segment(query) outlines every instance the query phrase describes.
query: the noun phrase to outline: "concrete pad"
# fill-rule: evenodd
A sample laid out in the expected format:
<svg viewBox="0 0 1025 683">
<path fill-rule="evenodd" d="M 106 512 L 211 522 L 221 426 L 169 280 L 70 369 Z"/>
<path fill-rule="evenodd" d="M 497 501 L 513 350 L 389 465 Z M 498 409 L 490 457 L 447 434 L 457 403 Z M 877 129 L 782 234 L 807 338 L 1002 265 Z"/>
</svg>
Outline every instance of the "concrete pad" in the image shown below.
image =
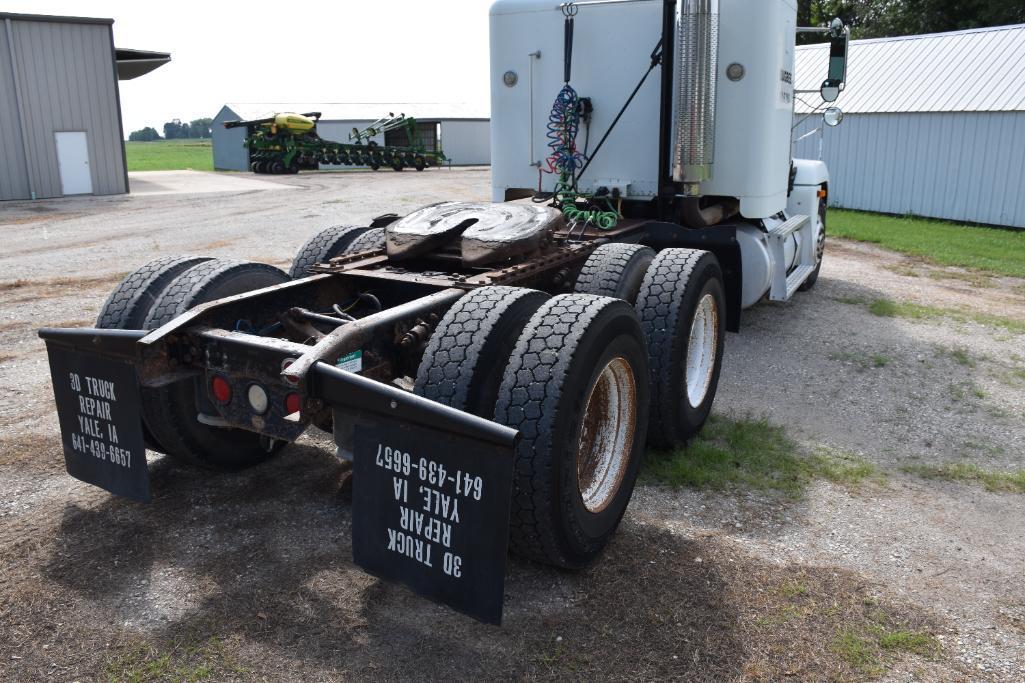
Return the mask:
<svg viewBox="0 0 1025 683">
<path fill-rule="evenodd" d="M 293 185 L 262 180 L 243 175 L 203 172 L 188 170 L 177 170 L 173 171 L 159 171 L 129 172 L 129 177 L 131 195 L 164 195 L 233 192 L 247 192 L 257 190 L 276 190 L 295 189 Z"/>
</svg>

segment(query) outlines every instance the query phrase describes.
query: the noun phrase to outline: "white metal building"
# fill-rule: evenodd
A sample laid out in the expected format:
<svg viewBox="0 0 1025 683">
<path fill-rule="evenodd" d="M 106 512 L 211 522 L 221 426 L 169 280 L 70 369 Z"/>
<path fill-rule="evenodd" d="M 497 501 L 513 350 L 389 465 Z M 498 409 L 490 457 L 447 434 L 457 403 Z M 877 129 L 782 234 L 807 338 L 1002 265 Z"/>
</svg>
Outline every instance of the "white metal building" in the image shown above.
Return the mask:
<svg viewBox="0 0 1025 683">
<path fill-rule="evenodd" d="M 260 119 L 282 112 L 308 113 L 320 111 L 321 117 L 316 127 L 321 138 L 340 142 L 348 142 L 352 127 L 363 128 L 391 112 L 397 115 L 402 113 L 415 118 L 425 141 L 434 138 L 453 165 L 490 165 L 490 126 L 489 115 L 485 107 L 453 103 L 294 103 L 230 103 L 223 106 L 214 119 L 212 127 L 212 140 L 215 170 L 249 170 L 248 151 L 244 148 L 245 128 L 225 129 L 222 124 L 227 121 Z M 383 135 L 373 138 L 380 144 L 387 144 Z"/>
<path fill-rule="evenodd" d="M 128 192 L 128 183 L 119 100 L 118 81 L 138 77 L 170 61 L 169 53 L 115 49 L 111 19 L 0 13 L 0 200 L 48 198 L 80 194 L 107 195 Z"/>
<path fill-rule="evenodd" d="M 846 87 L 835 104 L 845 112 L 843 123 L 835 128 L 824 127 L 816 113 L 794 128 L 794 141 L 817 128 L 825 129 L 795 143 L 795 157 L 825 159 L 831 174 L 830 201 L 832 205 L 897 214 L 907 214 L 1025 228 L 1025 24 L 954 32 L 851 42 Z M 796 70 L 798 89 L 817 89 L 826 70 L 827 45 L 797 47 Z M 810 110 L 799 101 L 797 122 Z M 807 103 L 819 103 L 817 95 L 805 95 Z"/>
</svg>

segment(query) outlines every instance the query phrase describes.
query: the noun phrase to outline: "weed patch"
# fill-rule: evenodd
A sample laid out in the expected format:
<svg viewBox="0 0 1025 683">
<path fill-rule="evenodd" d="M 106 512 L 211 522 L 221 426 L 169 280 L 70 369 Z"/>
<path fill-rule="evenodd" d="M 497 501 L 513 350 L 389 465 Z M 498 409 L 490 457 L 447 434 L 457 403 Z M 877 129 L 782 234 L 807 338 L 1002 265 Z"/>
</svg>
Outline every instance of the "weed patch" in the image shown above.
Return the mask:
<svg viewBox="0 0 1025 683">
<path fill-rule="evenodd" d="M 918 320 L 932 320 L 946 318 L 961 322 L 972 322 L 982 325 L 1002 328 L 1007 331 L 1016 334 L 1025 334 L 1025 321 L 983 313 L 978 313 L 957 309 L 942 308 L 907 302 L 899 302 L 885 298 L 878 298 L 868 304 L 868 311 L 874 315 L 881 317 L 897 317 Z"/>
<path fill-rule="evenodd" d="M 687 447 L 668 452 L 650 452 L 645 469 L 645 478 L 678 487 L 706 488 L 719 490 L 734 487 L 777 492 L 789 497 L 800 497 L 814 479 L 825 479 L 841 485 L 854 486 L 868 479 L 881 476 L 875 466 L 855 456 L 822 447 L 809 454 L 804 454 L 796 443 L 788 437 L 784 429 L 763 418 L 747 418 L 736 420 L 713 415 L 700 433 Z"/>
<path fill-rule="evenodd" d="M 1008 472 L 986 470 L 973 463 L 962 462 L 937 465 L 910 465 L 902 467 L 901 471 L 928 479 L 933 479 L 980 484 L 990 491 L 999 492 L 1025 493 L 1025 468 Z"/>
<path fill-rule="evenodd" d="M 870 354 L 866 352 L 854 351 L 842 351 L 829 353 L 829 359 L 854 365 L 860 373 L 870 368 L 882 368 L 886 366 L 890 363 L 890 359 L 885 355 L 877 353 Z"/>
<path fill-rule="evenodd" d="M 196 683 L 209 680 L 222 680 L 228 675 L 234 678 L 245 675 L 248 671 L 238 663 L 229 649 L 215 638 L 199 645 L 193 644 L 176 643 L 165 651 L 150 645 L 138 645 L 113 656 L 106 663 L 107 679 L 113 682 L 135 683 L 143 681 L 168 680 L 183 683 Z"/>
<path fill-rule="evenodd" d="M 976 367 L 976 360 L 971 356 L 967 350 L 962 347 L 958 347 L 949 349 L 949 355 L 958 364 L 969 367 Z"/>
<path fill-rule="evenodd" d="M 887 266 L 887 269 L 896 274 L 908 277 L 914 277 L 916 278 L 920 276 L 919 272 L 909 266 L 902 264 L 896 264 L 894 265 Z"/>
</svg>

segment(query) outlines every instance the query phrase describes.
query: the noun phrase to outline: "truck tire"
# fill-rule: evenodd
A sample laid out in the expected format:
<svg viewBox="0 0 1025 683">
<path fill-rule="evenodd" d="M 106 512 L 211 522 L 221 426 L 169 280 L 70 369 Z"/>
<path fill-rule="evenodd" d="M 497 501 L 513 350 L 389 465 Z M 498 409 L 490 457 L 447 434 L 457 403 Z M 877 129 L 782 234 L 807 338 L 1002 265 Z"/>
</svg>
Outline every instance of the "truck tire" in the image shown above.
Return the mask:
<svg viewBox="0 0 1025 683">
<path fill-rule="evenodd" d="M 145 327 L 145 322 L 151 308 L 171 280 L 184 271 L 199 263 L 212 260 L 208 257 L 186 256 L 171 256 L 153 260 L 140 267 L 126 277 L 111 293 L 101 309 L 96 322 L 96 327 L 104 329 L 153 329 Z M 167 452 L 157 440 L 144 422 L 143 427 L 144 443 L 148 449 L 158 452 Z"/>
<path fill-rule="evenodd" d="M 343 253 L 354 253 L 362 251 L 385 249 L 385 232 L 383 228 L 372 228 L 367 230 L 357 237 L 344 249 Z"/>
<path fill-rule="evenodd" d="M 655 251 L 649 247 L 637 244 L 611 243 L 599 246 L 589 257 L 578 275 L 574 288 L 574 292 L 613 297 L 634 303 L 648 267 L 655 257 Z"/>
<path fill-rule="evenodd" d="M 506 364 L 521 333 L 530 318 L 550 296 L 545 293 L 524 288 L 492 286 L 476 289 L 463 296 L 446 312 L 429 340 L 414 383 L 414 393 L 487 419 L 493 418 L 499 386 L 502 381 Z"/>
<path fill-rule="evenodd" d="M 275 453 L 284 443 L 275 443 L 253 432 L 240 429 L 208 426 L 198 421 L 197 396 L 201 390 L 196 384 L 205 380 L 187 379 L 157 388 L 143 387 L 142 396 L 143 415 L 149 428 L 167 454 L 183 462 L 212 469 L 235 470 L 259 464 Z M 183 272 L 168 285 L 150 312 L 145 325 L 154 328 L 159 327 L 201 303 L 289 281 L 287 274 L 272 266 L 242 261 L 217 259 L 198 264 Z"/>
<path fill-rule="evenodd" d="M 643 456 L 649 404 L 647 354 L 643 334 L 633 306 L 620 300 L 581 294 L 566 294 L 551 298 L 531 318 L 517 341 L 500 387 L 494 420 L 519 430 L 523 436 L 516 447 L 509 549 L 525 557 L 565 568 L 583 567 L 600 553 L 615 531 L 631 496 Z"/>
<path fill-rule="evenodd" d="M 288 272 L 290 279 L 299 279 L 309 276 L 308 270 L 310 266 L 327 261 L 345 252 L 346 248 L 358 237 L 367 231 L 367 227 L 343 225 L 326 228 L 309 239 L 298 251 Z"/>
<path fill-rule="evenodd" d="M 726 310 L 721 268 L 713 253 L 701 250 L 673 248 L 660 251 L 646 273 L 637 301 L 636 306 L 647 341 L 652 399 L 647 441 L 653 446 L 667 448 L 684 443 L 699 431 L 708 417 L 715 395 L 722 362 Z"/>
<path fill-rule="evenodd" d="M 819 217 L 822 228 L 817 236 L 816 251 L 816 267 L 809 277 L 798 287 L 799 291 L 807 291 L 813 288 L 817 281 L 823 260 L 826 234 L 826 221 L 827 207 L 825 201 L 821 201 L 818 210 Z"/>
<path fill-rule="evenodd" d="M 209 261 L 210 257 L 186 256 L 165 257 L 153 260 L 140 267 L 128 275 L 111 293 L 101 309 L 95 327 L 106 329 L 153 329 L 144 327 L 145 320 L 154 303 L 170 282 L 182 272 L 202 262 Z"/>
</svg>

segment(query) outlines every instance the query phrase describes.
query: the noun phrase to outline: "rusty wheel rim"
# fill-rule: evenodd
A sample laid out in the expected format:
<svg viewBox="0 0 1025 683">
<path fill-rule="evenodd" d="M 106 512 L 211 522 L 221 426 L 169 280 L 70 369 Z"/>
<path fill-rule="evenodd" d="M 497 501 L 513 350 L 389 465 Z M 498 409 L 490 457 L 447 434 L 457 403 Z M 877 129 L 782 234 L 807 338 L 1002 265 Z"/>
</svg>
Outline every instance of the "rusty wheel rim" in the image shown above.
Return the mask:
<svg viewBox="0 0 1025 683">
<path fill-rule="evenodd" d="M 586 509 L 594 514 L 603 511 L 616 496 L 629 465 L 636 423 L 636 382 L 633 370 L 626 358 L 617 356 L 609 361 L 598 375 L 588 394 L 584 412 L 577 454 L 577 474 L 579 491 Z"/>
</svg>

